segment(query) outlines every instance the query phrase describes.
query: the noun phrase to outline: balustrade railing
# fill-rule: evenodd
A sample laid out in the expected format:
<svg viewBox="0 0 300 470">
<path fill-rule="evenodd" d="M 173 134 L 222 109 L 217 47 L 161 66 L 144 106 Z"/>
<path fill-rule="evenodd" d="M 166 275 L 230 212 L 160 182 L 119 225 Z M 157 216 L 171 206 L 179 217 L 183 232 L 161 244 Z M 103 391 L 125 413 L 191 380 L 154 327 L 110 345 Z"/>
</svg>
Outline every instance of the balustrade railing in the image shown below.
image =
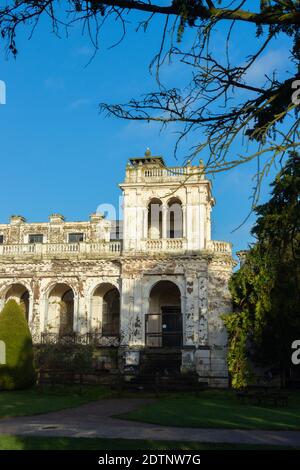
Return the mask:
<svg viewBox="0 0 300 470">
<path fill-rule="evenodd" d="M 0 245 L 0 256 L 10 256 L 33 255 L 46 255 L 73 254 L 82 254 L 86 253 L 97 254 L 120 254 L 122 247 L 122 241 L 109 241 L 111 242 L 88 243 L 84 242 L 78 243 L 55 243 L 33 244 L 4 244 Z"/>
<path fill-rule="evenodd" d="M 148 167 L 129 168 L 126 173 L 126 182 L 137 182 L 142 180 L 149 181 L 161 182 L 172 181 L 182 181 L 186 180 L 193 181 L 198 181 L 204 179 L 203 169 L 201 167 L 193 166 L 188 166 L 184 167 L 160 167 L 146 168 Z"/>
<path fill-rule="evenodd" d="M 232 244 L 228 242 L 211 240 L 207 242 L 207 249 L 214 252 L 225 253 L 231 253 L 232 251 Z"/>
<path fill-rule="evenodd" d="M 65 334 L 61 335 L 58 333 L 43 332 L 45 333 L 41 333 L 41 344 L 50 345 L 60 344 L 63 345 L 90 345 L 106 347 L 118 347 L 120 342 L 120 337 L 117 335 L 105 335 L 101 333 L 92 333 L 78 334 L 80 333 Z"/>
<path fill-rule="evenodd" d="M 60 243 L 28 244 L 0 244 L 0 257 L 8 257 L 42 255 L 48 257 L 67 254 L 70 255 L 95 255 L 99 254 L 116 255 L 120 255 L 122 251 L 122 241 L 111 241 L 109 242 L 100 242 Z M 142 252 L 182 252 L 187 250 L 187 240 L 183 238 L 161 238 L 159 239 L 147 239 L 142 241 Z M 231 253 L 232 249 L 232 244 L 227 242 L 211 240 L 206 243 L 206 249 L 218 253 Z"/>
<path fill-rule="evenodd" d="M 185 249 L 185 240 L 183 239 L 170 239 L 166 238 L 164 239 L 147 239 L 145 242 L 146 251 L 181 251 Z"/>
</svg>

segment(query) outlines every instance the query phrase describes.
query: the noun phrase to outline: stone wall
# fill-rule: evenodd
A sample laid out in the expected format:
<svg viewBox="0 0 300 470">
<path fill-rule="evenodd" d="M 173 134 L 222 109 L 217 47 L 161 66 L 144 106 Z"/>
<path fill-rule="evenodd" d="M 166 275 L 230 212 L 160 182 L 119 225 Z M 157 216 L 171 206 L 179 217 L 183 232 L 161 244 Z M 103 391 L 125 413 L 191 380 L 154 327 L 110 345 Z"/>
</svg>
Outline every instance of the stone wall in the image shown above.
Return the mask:
<svg viewBox="0 0 300 470">
<path fill-rule="evenodd" d="M 74 293 L 74 331 L 81 334 L 93 331 L 95 321 L 93 307 L 93 294 L 98 286 L 106 284 L 117 287 L 121 297 L 120 328 L 121 346 L 126 353 L 131 350 L 139 351 L 145 347 L 145 317 L 150 308 L 149 300 L 151 289 L 161 281 L 172 281 L 180 290 L 183 328 L 182 371 L 196 370 L 204 380 L 208 380 L 211 385 L 225 385 L 227 381 L 226 352 L 226 332 L 220 316 L 230 310 L 230 300 L 227 285 L 231 270 L 231 259 L 227 256 L 210 254 L 204 252 L 199 256 L 182 256 L 158 255 L 154 256 L 130 255 L 107 259 L 56 259 L 34 262 L 26 259 L 0 263 L 0 307 L 4 304 L 7 292 L 13 284 L 20 284 L 29 290 L 29 324 L 36 342 L 40 340 L 42 332 L 49 331 L 50 326 L 49 315 L 49 294 L 56 285 L 68 285 Z"/>
</svg>

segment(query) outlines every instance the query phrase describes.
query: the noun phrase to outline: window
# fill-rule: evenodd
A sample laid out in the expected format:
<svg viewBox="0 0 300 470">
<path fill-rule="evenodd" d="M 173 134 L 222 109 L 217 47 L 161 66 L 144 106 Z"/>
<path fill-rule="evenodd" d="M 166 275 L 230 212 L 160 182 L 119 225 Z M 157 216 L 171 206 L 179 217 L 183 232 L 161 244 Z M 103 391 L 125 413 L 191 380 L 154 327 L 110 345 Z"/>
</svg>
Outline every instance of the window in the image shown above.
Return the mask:
<svg viewBox="0 0 300 470">
<path fill-rule="evenodd" d="M 110 239 L 113 240 L 120 240 L 122 237 L 122 228 L 120 225 L 120 221 L 117 221 L 112 223 L 112 227 L 110 235 Z"/>
<path fill-rule="evenodd" d="M 32 244 L 36 244 L 43 243 L 43 235 L 41 234 L 30 234 L 29 237 L 29 243 Z"/>
<path fill-rule="evenodd" d="M 4 235 L 0 234 L 0 244 L 3 244 L 4 242 Z"/>
<path fill-rule="evenodd" d="M 183 215 L 181 201 L 177 198 L 172 198 L 168 204 L 167 227 L 167 238 L 183 238 Z"/>
<path fill-rule="evenodd" d="M 102 331 L 103 335 L 110 336 L 115 336 L 119 334 L 120 312 L 120 296 L 119 292 L 115 287 L 109 291 L 103 296 L 102 325 Z"/>
<path fill-rule="evenodd" d="M 148 207 L 148 238 L 153 239 L 158 239 L 162 238 L 162 204 L 160 200 L 155 198 L 154 198 L 149 202 Z"/>
<path fill-rule="evenodd" d="M 83 242 L 84 240 L 84 233 L 70 233 L 68 239 L 69 243 L 74 243 Z"/>
</svg>

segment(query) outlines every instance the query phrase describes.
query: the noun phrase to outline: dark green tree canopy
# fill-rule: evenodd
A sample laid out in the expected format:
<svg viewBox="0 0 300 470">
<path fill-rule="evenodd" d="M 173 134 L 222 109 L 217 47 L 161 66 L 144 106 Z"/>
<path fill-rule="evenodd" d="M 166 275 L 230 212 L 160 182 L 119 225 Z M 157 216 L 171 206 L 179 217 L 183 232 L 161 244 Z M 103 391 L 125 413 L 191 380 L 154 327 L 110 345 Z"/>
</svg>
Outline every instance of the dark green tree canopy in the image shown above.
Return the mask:
<svg viewBox="0 0 300 470">
<path fill-rule="evenodd" d="M 252 234 L 268 249 L 277 250 L 279 256 L 284 255 L 284 251 L 290 247 L 293 249 L 299 248 L 300 218 L 300 156 L 296 152 L 292 152 L 286 164 L 275 180 L 271 185 L 272 189 L 272 197 L 268 203 L 259 206 L 255 209 L 258 216 L 256 224 L 252 230 Z M 299 257 L 299 252 L 293 254 Z"/>
<path fill-rule="evenodd" d="M 239 271 L 233 275 L 230 286 L 233 299 L 234 313 L 224 318 L 229 332 L 229 367 L 232 374 L 234 386 L 239 387 L 247 385 L 253 374 L 253 364 L 265 368 L 271 368 L 281 375 L 282 384 L 284 384 L 287 371 L 291 370 L 291 345 L 294 340 L 300 338 L 300 217 L 300 156 L 293 151 L 286 164 L 272 184 L 271 200 L 255 209 L 258 217 L 252 232 L 258 240 L 250 249 Z"/>
<path fill-rule="evenodd" d="M 97 50 L 101 41 L 102 26 L 111 20 L 110 27 L 120 27 L 121 39 L 125 36 L 130 19 L 136 23 L 137 28 L 146 30 L 158 17 L 163 18 L 160 47 L 153 59 L 152 65 L 157 79 L 157 89 L 141 98 L 134 97 L 126 105 L 101 103 L 101 109 L 109 115 L 131 120 L 155 121 L 165 126 L 175 122 L 178 126 L 178 136 L 175 140 L 175 153 L 182 140 L 191 135 L 194 142 L 186 158 L 191 159 L 207 148 L 206 172 L 215 172 L 229 169 L 239 164 L 262 155 L 264 159 L 261 175 L 265 173 L 269 165 L 288 151 L 294 150 L 299 144 L 300 64 L 300 0 L 234 0 L 230 1 L 220 0 L 93 0 L 89 1 L 73 0 L 60 0 L 22 1 L 7 1 L 5 6 L 0 7 L 0 33 L 8 49 L 13 55 L 17 54 L 17 32 L 23 26 L 29 24 L 33 31 L 41 18 L 47 18 L 51 23 L 52 31 L 57 34 L 70 31 L 75 23 L 80 23 Z M 290 61 L 288 73 L 279 79 L 275 69 L 265 76 L 265 83 L 253 84 L 249 78 L 249 72 L 269 48 L 280 45 L 282 52 Z M 169 60 L 177 61 L 185 66 L 188 73 L 186 82 L 179 88 L 170 88 L 161 82 L 160 69 Z M 236 30 L 247 25 L 247 43 L 253 45 L 251 53 L 245 52 L 243 60 L 236 61 L 232 53 L 237 48 L 243 48 Z M 232 151 L 235 141 L 245 141 L 245 152 L 237 157 Z M 221 41 L 217 33 L 221 27 L 224 33 L 223 50 L 217 54 L 212 45 Z M 189 39 L 185 41 L 185 34 L 189 32 Z M 130 15 L 139 11 L 139 17 Z M 289 39 L 281 45 L 282 38 Z"/>
<path fill-rule="evenodd" d="M 0 389 L 10 390 L 19 389 L 23 389 L 33 386 L 35 379 L 35 371 L 33 365 L 33 351 L 31 334 L 23 311 L 22 307 L 13 300 L 9 300 L 4 307 L 0 315 L 0 340 L 3 341 L 6 347 L 6 364 L 0 366 Z"/>
</svg>

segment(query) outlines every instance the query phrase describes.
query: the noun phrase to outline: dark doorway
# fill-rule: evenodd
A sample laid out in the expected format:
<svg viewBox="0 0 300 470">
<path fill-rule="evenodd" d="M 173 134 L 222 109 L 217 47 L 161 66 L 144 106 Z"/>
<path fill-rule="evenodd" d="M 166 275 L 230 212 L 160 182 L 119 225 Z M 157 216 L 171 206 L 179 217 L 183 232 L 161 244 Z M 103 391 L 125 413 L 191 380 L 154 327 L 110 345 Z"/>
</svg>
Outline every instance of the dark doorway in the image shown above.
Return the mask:
<svg viewBox="0 0 300 470">
<path fill-rule="evenodd" d="M 103 298 L 102 328 L 102 334 L 108 336 L 118 336 L 120 331 L 120 296 L 119 292 L 117 288 L 113 288 L 106 293 Z"/>
<path fill-rule="evenodd" d="M 146 345 L 151 348 L 166 348 L 179 349 L 182 344 L 182 339 L 183 335 L 182 326 L 181 295 L 177 285 L 171 281 L 167 280 L 162 280 L 155 284 L 151 290 L 149 301 L 149 312 L 146 316 Z"/>
<path fill-rule="evenodd" d="M 167 348 L 169 347 L 173 348 L 177 348 L 181 347 L 182 343 L 182 318 L 181 311 L 180 307 L 172 306 L 165 306 L 161 308 L 162 312 L 162 346 Z"/>
<path fill-rule="evenodd" d="M 60 319 L 59 335 L 61 336 L 68 335 L 72 335 L 74 331 L 74 325 L 73 327 L 74 317 L 74 294 L 71 288 L 63 294 L 61 302 Z"/>
</svg>

